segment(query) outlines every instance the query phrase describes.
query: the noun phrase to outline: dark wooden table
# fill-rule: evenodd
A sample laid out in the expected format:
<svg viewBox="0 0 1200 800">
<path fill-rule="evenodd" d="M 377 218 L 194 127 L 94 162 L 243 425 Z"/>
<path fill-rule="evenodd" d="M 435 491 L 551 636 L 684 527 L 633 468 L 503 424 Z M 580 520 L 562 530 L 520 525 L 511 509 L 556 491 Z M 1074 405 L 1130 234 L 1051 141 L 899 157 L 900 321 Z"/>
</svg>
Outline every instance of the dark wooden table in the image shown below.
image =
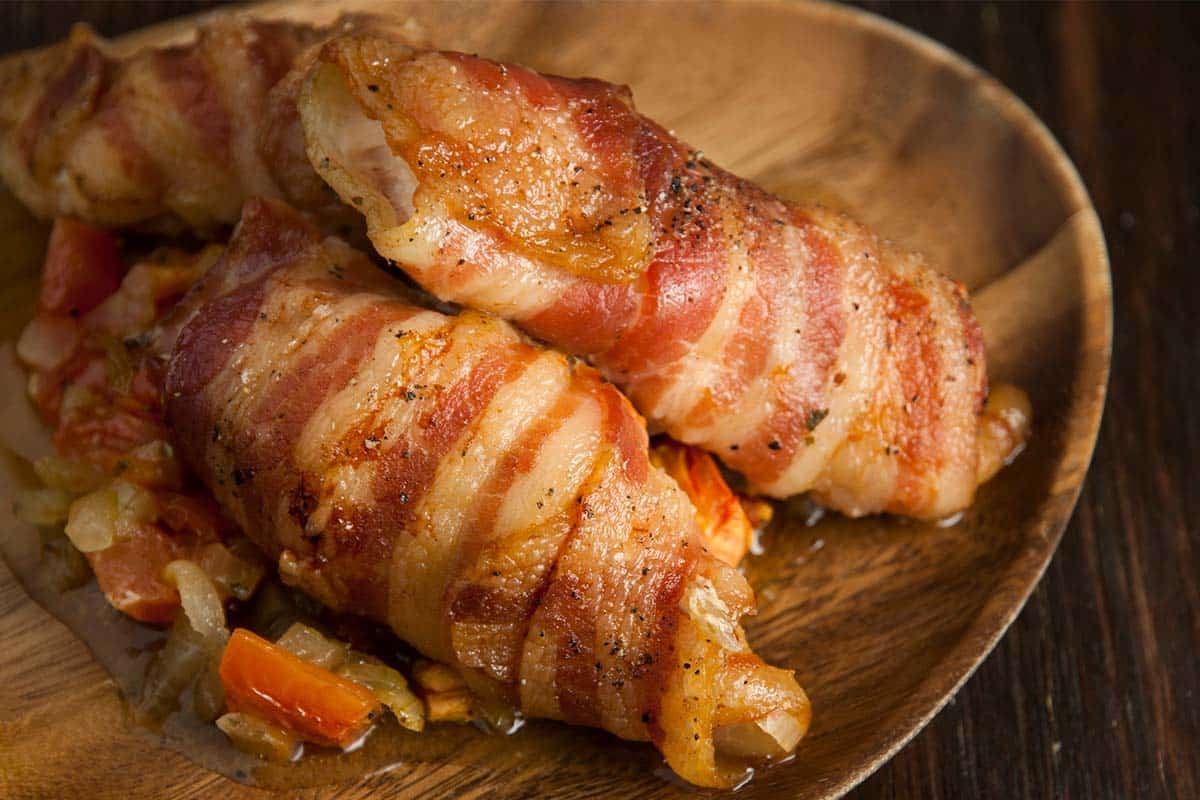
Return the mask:
<svg viewBox="0 0 1200 800">
<path fill-rule="evenodd" d="M 868 2 L 867 8 L 930 35 L 983 67 L 1025 100 L 1050 127 L 1077 163 L 1097 207 L 1109 239 L 1115 291 L 1115 355 L 1108 407 L 1094 463 L 1075 516 L 1048 573 L 1005 638 L 953 702 L 911 744 L 852 795 L 857 798 L 1194 798 L 1200 795 L 1200 549 L 1188 525 L 1200 519 L 1200 413 L 1188 411 L 1200 392 L 1200 288 L 1200 245 L 1200 5 L 990 4 Z M 0 52 L 37 45 L 64 37 L 72 21 L 86 20 L 108 35 L 203 7 L 186 1 L 0 4 Z"/>
</svg>

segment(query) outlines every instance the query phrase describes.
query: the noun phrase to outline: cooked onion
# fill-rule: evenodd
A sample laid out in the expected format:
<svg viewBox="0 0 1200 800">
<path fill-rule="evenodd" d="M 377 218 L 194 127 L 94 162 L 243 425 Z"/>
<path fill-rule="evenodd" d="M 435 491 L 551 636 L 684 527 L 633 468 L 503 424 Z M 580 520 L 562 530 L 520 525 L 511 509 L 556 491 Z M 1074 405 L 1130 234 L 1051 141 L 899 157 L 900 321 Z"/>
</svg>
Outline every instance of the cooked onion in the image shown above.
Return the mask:
<svg viewBox="0 0 1200 800">
<path fill-rule="evenodd" d="M 70 541 L 60 528 L 44 528 L 40 531 L 42 542 L 42 558 L 41 567 L 44 578 L 61 592 L 76 588 L 86 583 L 92 576 L 90 565 L 85 557 Z"/>
<path fill-rule="evenodd" d="M 69 459 L 56 455 L 50 455 L 36 460 L 33 465 L 34 470 L 43 483 L 48 487 L 59 489 L 75 494 L 82 494 L 99 488 L 105 482 L 105 476 L 99 468 L 89 463 Z"/>
<path fill-rule="evenodd" d="M 434 692 L 448 692 L 464 688 L 465 684 L 456 671 L 441 663 L 420 659 L 413 665 L 413 677 L 420 686 L 427 691 Z"/>
<path fill-rule="evenodd" d="M 190 626 L 208 642 L 210 650 L 224 644 L 228 637 L 223 606 L 213 582 L 197 564 L 186 560 L 174 560 L 163 569 L 162 578 L 179 591 L 182 608 Z"/>
<path fill-rule="evenodd" d="M 425 695 L 425 701 L 427 718 L 432 722 L 468 722 L 474 719 L 473 706 L 473 695 L 466 688 L 444 692 L 437 692 Z"/>
<path fill-rule="evenodd" d="M 231 596 L 242 601 L 248 600 L 252 595 L 265 574 L 265 568 L 259 559 L 241 557 L 222 542 L 212 542 L 201 550 L 198 560 L 199 565 L 210 577 L 223 599 Z"/>
<path fill-rule="evenodd" d="M 74 350 L 78 341 L 78 324 L 71 317 L 39 314 L 23 329 L 16 346 L 16 351 L 20 360 L 29 366 L 39 370 L 52 370 L 64 363 Z"/>
<path fill-rule="evenodd" d="M 118 512 L 118 502 L 117 493 L 111 488 L 94 491 L 81 497 L 71 504 L 65 532 L 77 549 L 84 553 L 100 551 L 112 545 L 116 535 Z"/>
<path fill-rule="evenodd" d="M 117 535 L 127 533 L 138 526 L 154 522 L 157 517 L 157 504 L 154 494 L 141 486 L 122 480 L 113 481 L 112 488 L 117 498 Z"/>
<path fill-rule="evenodd" d="M 219 675 L 220 655 L 222 651 L 218 651 L 209 655 L 208 662 L 196 678 L 193 688 L 192 703 L 193 711 L 198 719 L 208 722 L 216 720 L 224 710 L 225 702 L 225 691 Z"/>
<path fill-rule="evenodd" d="M 274 762 L 287 762 L 297 760 L 302 752 L 302 742 L 283 728 L 254 716 L 243 713 L 227 713 L 216 720 L 216 724 L 239 750 Z"/>
<path fill-rule="evenodd" d="M 73 497 L 69 492 L 56 488 L 27 489 L 18 494 L 14 509 L 17 517 L 30 524 L 41 526 L 58 525 L 67 520 Z"/>
<path fill-rule="evenodd" d="M 326 637 L 314 628 L 299 622 L 292 624 L 276 643 L 293 654 L 324 669 L 334 670 L 345 661 L 349 649 L 346 644 Z"/>
<path fill-rule="evenodd" d="M 182 486 L 182 468 L 170 444 L 161 440 L 155 440 L 139 446 L 129 453 L 124 460 L 127 466 L 121 474 L 122 478 L 146 487 L 176 490 Z"/>
<path fill-rule="evenodd" d="M 418 732 L 424 729 L 425 723 L 424 707 L 421 700 L 410 690 L 404 677 L 396 670 L 383 664 L 357 659 L 338 668 L 337 674 L 368 688 L 374 693 L 378 700 L 390 709 L 402 727 Z"/>
<path fill-rule="evenodd" d="M 139 716 L 146 720 L 157 721 L 162 719 L 176 707 L 180 696 L 195 677 L 212 659 L 209 643 L 191 625 L 187 619 L 181 617 L 174 623 L 164 646 L 152 662 L 146 676 L 137 710 Z"/>
</svg>

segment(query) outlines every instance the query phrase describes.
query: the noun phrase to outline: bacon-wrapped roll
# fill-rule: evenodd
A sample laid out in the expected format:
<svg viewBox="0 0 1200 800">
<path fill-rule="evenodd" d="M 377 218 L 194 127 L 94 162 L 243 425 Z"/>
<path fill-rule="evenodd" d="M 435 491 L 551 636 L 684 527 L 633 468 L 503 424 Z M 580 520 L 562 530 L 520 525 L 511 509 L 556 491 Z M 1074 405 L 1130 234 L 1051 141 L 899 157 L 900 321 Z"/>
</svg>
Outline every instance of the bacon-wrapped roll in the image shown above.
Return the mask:
<svg viewBox="0 0 1200 800">
<path fill-rule="evenodd" d="M 244 200 L 251 195 L 282 197 L 341 222 L 349 218 L 312 172 L 304 155 L 292 91 L 270 92 L 312 45 L 330 35 L 330 30 L 230 14 L 200 28 L 190 44 L 143 50 L 123 59 L 108 55 L 106 43 L 86 26 L 76 26 L 67 40 L 49 48 L 15 55 L 0 62 L 0 174 L 19 199 L 41 217 L 73 216 L 106 227 L 136 226 L 158 232 L 198 231 L 205 234 L 236 222 Z M 333 28 L 340 31 L 365 24 L 364 19 L 348 19 Z"/>
<path fill-rule="evenodd" d="M 311 161 L 344 201 L 364 211 L 374 246 L 437 296 L 513 319 L 535 336 L 588 359 L 627 391 L 638 410 L 675 438 L 710 450 L 767 494 L 782 498 L 809 489 L 826 504 L 853 515 L 883 511 L 935 518 L 962 509 L 1024 436 L 1029 407 L 1018 390 L 981 425 L 987 386 L 982 337 L 962 286 L 936 273 L 916 257 L 889 250 L 855 222 L 817 207 L 793 206 L 718 168 L 635 110 L 628 89 L 599 81 L 557 78 L 463 54 L 415 51 L 382 37 L 341 37 L 325 45 L 303 91 L 300 107 Z"/>
<path fill-rule="evenodd" d="M 168 421 L 180 450 L 231 516 L 278 564 L 282 577 L 332 607 L 382 620 L 426 654 L 458 668 L 479 693 L 512 703 L 530 715 L 601 727 L 623 738 L 653 741 L 679 775 L 699 785 L 729 785 L 747 757 L 782 756 L 791 750 L 808 726 L 810 704 L 790 672 L 768 666 L 749 649 L 737 619 L 754 608 L 751 590 L 741 575 L 708 554 L 698 539 L 693 507 L 673 481 L 649 463 L 645 425 L 621 394 L 584 364 L 531 344 L 501 320 L 470 311 L 453 317 L 414 305 L 397 292 L 396 282 L 338 239 L 322 239 L 292 211 L 267 201 L 250 201 L 222 261 L 194 288 L 158 345 L 170 352 L 166 390 Z"/>
</svg>

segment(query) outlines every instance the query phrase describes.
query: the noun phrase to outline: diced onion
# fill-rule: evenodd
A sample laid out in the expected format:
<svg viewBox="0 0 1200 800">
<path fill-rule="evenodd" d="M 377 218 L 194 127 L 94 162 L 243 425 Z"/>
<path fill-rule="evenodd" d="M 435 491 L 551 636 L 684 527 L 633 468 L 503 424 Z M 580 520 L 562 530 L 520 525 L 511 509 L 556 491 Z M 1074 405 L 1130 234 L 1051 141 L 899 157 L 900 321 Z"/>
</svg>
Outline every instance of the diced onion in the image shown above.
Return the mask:
<svg viewBox="0 0 1200 800">
<path fill-rule="evenodd" d="M 431 693 L 425 696 L 427 719 L 432 722 L 468 722 L 474 718 L 473 709 L 473 695 L 465 688 L 451 691 Z"/>
<path fill-rule="evenodd" d="M 348 647 L 343 643 L 326 637 L 314 628 L 299 622 L 292 624 L 276 643 L 293 654 L 324 669 L 335 670 L 346 660 Z"/>
<path fill-rule="evenodd" d="M 165 566 L 161 577 L 179 591 L 183 611 L 191 627 L 213 646 L 222 645 L 228 638 L 222 602 L 211 580 L 197 564 L 186 560 L 175 560 Z"/>
<path fill-rule="evenodd" d="M 116 535 L 118 512 L 118 504 L 117 493 L 112 489 L 101 489 L 82 496 L 71 504 L 65 531 L 74 546 L 84 553 L 100 551 L 112 545 Z"/>
<path fill-rule="evenodd" d="M 33 525 L 48 526 L 61 524 L 68 519 L 69 511 L 73 498 L 71 493 L 58 488 L 27 489 L 19 493 L 15 505 L 16 516 L 22 520 Z"/>
<path fill-rule="evenodd" d="M 48 487 L 63 490 L 75 494 L 82 494 L 99 488 L 106 481 L 103 472 L 95 465 L 54 455 L 50 455 L 36 460 L 33 465 L 34 470 L 43 483 Z"/>
<path fill-rule="evenodd" d="M 118 507 L 117 516 L 117 534 L 126 533 L 140 525 L 151 523 L 157 519 L 157 503 L 153 493 L 139 485 L 121 480 L 113 481 L 112 488 L 116 495 Z"/>
<path fill-rule="evenodd" d="M 19 359 L 30 367 L 40 370 L 53 370 L 62 364 L 70 357 L 76 346 L 79 334 L 77 321 L 69 317 L 39 314 L 23 329 L 16 346 L 16 352 Z"/>
<path fill-rule="evenodd" d="M 182 484 L 182 468 L 170 444 L 161 440 L 155 440 L 139 446 L 129 453 L 124 460 L 127 466 L 121 474 L 124 479 L 152 488 L 178 489 Z"/>
<path fill-rule="evenodd" d="M 465 684 L 457 672 L 443 664 L 422 659 L 417 661 L 413 667 L 413 677 L 420 686 L 427 691 L 434 692 L 446 692 L 464 688 Z"/>
<path fill-rule="evenodd" d="M 216 724 L 239 750 L 270 761 L 286 763 L 298 759 L 302 752 L 302 744 L 299 739 L 284 729 L 271 723 L 249 714 L 235 712 L 226 714 L 216 720 Z"/>
<path fill-rule="evenodd" d="M 337 670 L 337 674 L 364 686 L 372 691 L 378 700 L 390 709 L 402 727 L 417 732 L 423 731 L 425 724 L 424 707 L 421 700 L 410 690 L 404 677 L 396 670 L 383 664 L 358 660 L 343 665 Z"/>
<path fill-rule="evenodd" d="M 265 573 L 265 568 L 259 560 L 240 557 L 222 542 L 213 542 L 204 546 L 199 555 L 198 562 L 201 567 L 210 577 L 223 598 L 232 596 L 241 601 L 249 600 Z"/>
</svg>

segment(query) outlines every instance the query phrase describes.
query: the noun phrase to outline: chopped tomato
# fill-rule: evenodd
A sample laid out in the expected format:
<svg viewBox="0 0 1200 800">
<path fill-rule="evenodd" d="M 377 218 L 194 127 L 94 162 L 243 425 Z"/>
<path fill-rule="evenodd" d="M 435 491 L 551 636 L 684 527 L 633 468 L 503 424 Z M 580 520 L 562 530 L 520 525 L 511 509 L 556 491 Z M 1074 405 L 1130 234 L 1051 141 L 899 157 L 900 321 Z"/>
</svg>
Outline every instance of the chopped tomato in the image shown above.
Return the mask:
<svg viewBox="0 0 1200 800">
<path fill-rule="evenodd" d="M 69 457 L 89 462 L 113 471 L 122 455 L 144 443 L 165 438 L 165 429 L 161 422 L 139 415 L 119 410 L 107 405 L 100 405 L 94 414 L 80 415 L 62 421 L 53 436 L 53 441 L 58 452 Z"/>
<path fill-rule="evenodd" d="M 127 536 L 123 536 L 107 548 L 85 554 L 107 599 L 113 607 L 139 621 L 154 624 L 168 624 L 176 617 L 180 604 L 178 592 L 162 580 L 161 573 L 166 565 L 181 556 L 181 547 L 156 525 L 139 525 Z"/>
<path fill-rule="evenodd" d="M 106 232 L 69 218 L 57 218 L 53 226 L 43 269 L 39 308 L 46 312 L 76 316 L 90 311 L 118 289 L 125 271 L 116 240 Z"/>
<path fill-rule="evenodd" d="M 362 736 L 381 712 L 380 703 L 369 689 L 309 662 L 243 628 L 237 628 L 233 633 L 224 651 L 219 670 L 229 710 L 248 713 L 279 725 L 309 741 L 329 746 L 348 747 Z"/>
</svg>

